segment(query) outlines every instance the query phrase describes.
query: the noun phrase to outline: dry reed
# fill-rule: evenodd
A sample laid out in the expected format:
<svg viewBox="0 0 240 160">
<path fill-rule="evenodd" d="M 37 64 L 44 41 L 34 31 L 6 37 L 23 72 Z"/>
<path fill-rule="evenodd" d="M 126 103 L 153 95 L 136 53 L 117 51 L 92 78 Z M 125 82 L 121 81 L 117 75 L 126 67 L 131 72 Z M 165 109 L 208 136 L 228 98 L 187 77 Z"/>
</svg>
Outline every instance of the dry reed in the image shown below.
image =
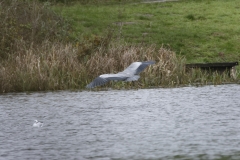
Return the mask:
<svg viewBox="0 0 240 160">
<path fill-rule="evenodd" d="M 211 82 L 217 84 L 231 80 L 227 76 L 227 73 L 222 75 L 213 73 L 211 77 L 209 73 L 196 70 L 189 72 L 185 71 L 185 57 L 177 57 L 175 53 L 163 47 L 157 48 L 154 46 L 145 47 L 141 46 L 131 46 L 115 43 L 110 43 L 108 49 L 104 46 L 100 46 L 86 58 L 79 59 L 78 56 L 79 52 L 79 48 L 71 44 L 53 43 L 46 41 L 39 46 L 26 48 L 26 42 L 22 41 L 18 41 L 16 47 L 18 51 L 12 54 L 9 54 L 8 59 L 0 64 L 0 92 L 42 91 L 47 90 L 81 89 L 85 88 L 86 84 L 93 80 L 95 77 L 105 73 L 116 73 L 122 70 L 135 61 L 143 61 L 152 60 L 156 61 L 156 64 L 150 66 L 142 73 L 137 86 L 131 83 L 109 83 L 108 86 L 115 88 L 128 88 L 135 87 L 139 88 L 154 87 L 172 87 L 184 84 L 192 84 L 196 83 L 205 84 Z"/>
<path fill-rule="evenodd" d="M 39 3 L 38 0 L 0 0 L 0 21 L 1 19 L 0 28 L 0 60 L 7 58 L 8 54 L 17 51 L 18 48 L 14 46 L 16 46 L 19 40 L 23 40 L 27 42 L 24 47 L 34 46 L 38 45 L 47 40 L 52 42 L 56 40 L 59 41 L 67 41 L 69 38 L 68 33 L 69 25 L 62 17 L 58 15 L 49 8 L 48 3 Z"/>
</svg>

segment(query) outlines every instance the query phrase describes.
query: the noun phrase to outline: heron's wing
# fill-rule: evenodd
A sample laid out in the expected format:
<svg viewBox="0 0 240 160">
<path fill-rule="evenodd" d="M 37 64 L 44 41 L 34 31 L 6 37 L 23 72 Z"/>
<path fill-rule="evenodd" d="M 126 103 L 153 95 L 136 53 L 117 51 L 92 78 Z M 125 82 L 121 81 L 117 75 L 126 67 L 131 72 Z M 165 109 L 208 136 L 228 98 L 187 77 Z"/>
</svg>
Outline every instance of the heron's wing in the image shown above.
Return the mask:
<svg viewBox="0 0 240 160">
<path fill-rule="evenodd" d="M 127 67 L 124 71 L 118 73 L 129 75 L 127 76 L 134 76 L 132 75 L 136 74 L 137 69 L 141 64 L 141 62 L 133 62 L 132 64 Z"/>
<path fill-rule="evenodd" d="M 129 76 L 130 75 L 134 76 L 132 75 L 136 75 L 143 71 L 147 66 L 156 63 L 153 61 L 146 61 L 142 62 L 135 62 L 133 63 L 129 66 L 122 72 L 120 72 Z"/>
<path fill-rule="evenodd" d="M 124 81 L 136 81 L 141 77 L 138 75 L 134 75 L 134 76 L 128 78 Z"/>
<path fill-rule="evenodd" d="M 137 69 L 136 68 L 136 73 L 134 74 L 138 74 L 137 75 L 141 72 L 148 66 L 155 63 L 154 61 L 143 61 L 145 62 L 141 62 L 141 63 Z"/>
<path fill-rule="evenodd" d="M 94 88 L 94 87 L 102 85 L 108 82 L 108 79 L 102 78 L 99 76 L 100 77 L 95 78 L 91 83 L 86 86 L 86 88 Z"/>
<path fill-rule="evenodd" d="M 91 83 L 86 86 L 86 88 L 94 88 L 94 87 L 103 85 L 108 82 L 112 80 L 119 80 L 117 81 L 121 80 L 124 80 L 129 77 L 127 77 L 121 74 L 105 74 L 101 75 L 93 80 Z"/>
</svg>

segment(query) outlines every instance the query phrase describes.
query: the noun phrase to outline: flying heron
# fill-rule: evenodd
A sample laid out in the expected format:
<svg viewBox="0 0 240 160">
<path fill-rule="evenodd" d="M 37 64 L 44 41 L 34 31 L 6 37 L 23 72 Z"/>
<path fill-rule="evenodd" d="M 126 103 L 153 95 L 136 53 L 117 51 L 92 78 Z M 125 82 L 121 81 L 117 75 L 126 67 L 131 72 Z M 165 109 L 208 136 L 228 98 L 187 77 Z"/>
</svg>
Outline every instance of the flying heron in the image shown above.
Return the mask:
<svg viewBox="0 0 240 160">
<path fill-rule="evenodd" d="M 134 62 L 123 71 L 116 74 L 103 74 L 96 78 L 89 84 L 85 87 L 88 88 L 94 88 L 94 87 L 103 85 L 108 82 L 112 80 L 123 81 L 136 81 L 140 78 L 139 74 L 148 66 L 155 63 L 154 61 L 145 61 L 143 62 Z"/>
</svg>

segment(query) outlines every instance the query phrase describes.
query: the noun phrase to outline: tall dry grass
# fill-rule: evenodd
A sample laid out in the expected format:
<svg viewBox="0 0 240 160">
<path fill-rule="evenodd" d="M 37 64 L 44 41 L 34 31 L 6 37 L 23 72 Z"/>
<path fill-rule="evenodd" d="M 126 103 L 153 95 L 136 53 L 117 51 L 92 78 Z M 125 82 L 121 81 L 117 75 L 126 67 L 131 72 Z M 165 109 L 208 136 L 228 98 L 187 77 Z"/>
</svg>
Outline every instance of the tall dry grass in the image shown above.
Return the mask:
<svg viewBox="0 0 240 160">
<path fill-rule="evenodd" d="M 187 84 L 206 84 L 210 82 L 218 84 L 232 80 L 225 74 L 209 73 L 198 70 L 194 70 L 190 72 L 185 72 L 185 61 L 184 57 L 177 57 L 175 53 L 172 51 L 163 47 L 159 48 L 152 46 L 145 47 L 141 46 L 131 46 L 115 43 L 110 43 L 109 47 L 99 46 L 88 58 L 84 57 L 81 59 L 78 58 L 79 48 L 71 44 L 53 43 L 47 41 L 36 47 L 24 47 L 26 42 L 22 41 L 19 41 L 16 46 L 18 51 L 8 56 L 8 59 L 0 64 L 0 92 L 42 91 L 45 90 L 82 89 L 96 77 L 105 73 L 116 73 L 121 71 L 133 62 L 140 61 L 155 60 L 156 64 L 150 66 L 142 73 L 137 85 L 137 88 L 153 87 L 172 87 Z M 117 82 L 107 84 L 108 87 L 117 88 L 127 88 L 136 87 L 137 84 Z"/>
<path fill-rule="evenodd" d="M 0 91 L 3 92 L 28 91 L 53 90 L 69 89 L 74 88 L 78 88 L 81 86 L 82 78 L 81 74 L 83 74 L 85 70 L 84 66 L 76 60 L 76 52 L 71 45 L 64 45 L 61 43 L 56 43 L 54 44 L 47 42 L 36 48 L 22 48 L 25 42 L 20 41 L 18 45 L 19 51 L 9 56 L 8 60 L 2 62 L 0 66 Z"/>
<path fill-rule="evenodd" d="M 0 38 L 0 60 L 7 58 L 8 54 L 10 54 L 17 51 L 18 48 L 15 47 L 17 42 L 18 41 L 22 40 L 26 42 L 24 47 L 28 47 L 32 46 L 41 45 L 42 42 L 47 40 L 52 42 L 56 41 L 65 41 L 69 38 L 68 35 L 68 30 L 70 30 L 69 24 L 65 20 L 50 9 L 48 3 L 39 3 L 38 0 L 0 0 Z"/>
</svg>

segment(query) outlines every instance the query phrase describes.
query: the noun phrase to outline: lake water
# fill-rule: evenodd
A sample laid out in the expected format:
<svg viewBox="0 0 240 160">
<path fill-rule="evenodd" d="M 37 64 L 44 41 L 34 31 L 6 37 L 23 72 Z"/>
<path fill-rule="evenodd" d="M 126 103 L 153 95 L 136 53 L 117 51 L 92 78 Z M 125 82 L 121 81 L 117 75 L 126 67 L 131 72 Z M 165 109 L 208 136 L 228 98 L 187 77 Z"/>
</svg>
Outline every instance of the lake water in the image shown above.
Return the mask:
<svg viewBox="0 0 240 160">
<path fill-rule="evenodd" d="M 240 159 L 240 85 L 234 84 L 229 85 L 208 86 L 198 87 L 166 88 L 129 90 L 89 91 L 69 91 L 49 92 L 6 94 L 0 95 L 0 160 L 35 159 L 45 159 L 50 160 L 54 159 L 99 160 L 130 160 L 193 159 Z M 44 126 L 40 128 L 32 127 L 35 119 L 44 122 Z"/>
</svg>

